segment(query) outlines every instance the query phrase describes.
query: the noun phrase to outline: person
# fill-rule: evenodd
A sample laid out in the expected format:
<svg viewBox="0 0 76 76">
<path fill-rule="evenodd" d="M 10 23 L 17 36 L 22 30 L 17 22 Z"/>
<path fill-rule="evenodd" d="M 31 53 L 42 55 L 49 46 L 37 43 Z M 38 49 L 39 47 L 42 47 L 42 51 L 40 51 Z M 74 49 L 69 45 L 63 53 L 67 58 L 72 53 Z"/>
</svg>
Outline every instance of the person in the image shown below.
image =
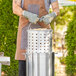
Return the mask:
<svg viewBox="0 0 76 76">
<path fill-rule="evenodd" d="M 26 59 L 24 53 L 26 53 L 27 49 L 27 29 L 29 29 L 29 24 L 31 29 L 40 28 L 44 28 L 51 29 L 50 24 L 54 18 L 58 15 L 59 15 L 59 10 L 58 1 L 56 0 L 13 0 L 13 10 L 12 8 L 14 15 L 15 13 L 18 17 L 19 15 L 19 23 L 17 37 L 17 41 L 16 50 L 15 59 L 18 60 L 19 60 L 19 76 L 26 76 L 26 66 L 25 68 L 26 63 Z M 49 13 L 49 8 L 51 3 L 53 11 L 52 13 Z M 31 22 L 31 26 L 30 24 Z"/>
</svg>

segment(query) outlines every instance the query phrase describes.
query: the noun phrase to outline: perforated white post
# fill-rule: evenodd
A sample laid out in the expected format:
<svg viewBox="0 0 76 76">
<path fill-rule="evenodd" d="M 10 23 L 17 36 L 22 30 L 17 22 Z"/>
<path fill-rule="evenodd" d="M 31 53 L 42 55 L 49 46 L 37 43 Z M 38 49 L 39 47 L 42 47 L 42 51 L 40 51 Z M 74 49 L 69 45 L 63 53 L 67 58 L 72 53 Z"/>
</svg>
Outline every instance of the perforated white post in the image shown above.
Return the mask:
<svg viewBox="0 0 76 76">
<path fill-rule="evenodd" d="M 54 76 L 53 73 L 53 69 L 52 71 L 53 67 L 52 68 L 53 64 L 52 59 L 53 61 L 55 60 L 51 58 L 53 58 L 52 55 L 53 54 L 52 51 L 52 30 L 50 29 L 30 29 L 27 31 L 28 35 L 28 39 L 27 37 L 28 41 L 28 46 L 26 54 L 26 62 L 27 62 L 26 66 L 27 72 L 26 71 L 27 75 L 28 76 Z"/>
<path fill-rule="evenodd" d="M 33 52 L 31 51 L 36 52 L 51 52 L 52 51 L 51 46 L 52 48 L 51 44 L 52 46 L 52 30 L 50 29 L 40 29 L 42 30 L 35 29 L 32 29 L 28 30 L 28 50 L 27 48 L 28 52 Z"/>
</svg>

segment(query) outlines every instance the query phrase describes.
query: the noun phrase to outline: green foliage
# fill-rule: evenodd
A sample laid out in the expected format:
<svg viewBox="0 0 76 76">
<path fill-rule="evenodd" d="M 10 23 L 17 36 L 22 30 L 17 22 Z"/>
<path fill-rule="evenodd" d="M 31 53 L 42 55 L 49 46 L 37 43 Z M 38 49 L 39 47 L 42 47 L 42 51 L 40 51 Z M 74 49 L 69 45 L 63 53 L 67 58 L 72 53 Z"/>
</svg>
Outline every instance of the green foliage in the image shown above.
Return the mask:
<svg viewBox="0 0 76 76">
<path fill-rule="evenodd" d="M 68 75 L 69 76 L 76 76 L 75 74 L 76 72 L 76 57 L 75 53 L 76 49 L 76 11 L 75 11 L 74 10 L 75 10 L 76 9 L 76 5 L 74 9 L 73 11 L 74 11 L 74 13 L 74 15 L 73 20 L 69 23 L 68 28 L 66 34 L 67 32 L 65 39 L 66 39 L 66 43 L 68 52 L 68 56 L 66 58 L 66 66 L 67 64 L 66 68 L 66 71 Z"/>
<path fill-rule="evenodd" d="M 7 75 L 8 76 L 18 76 L 18 61 L 15 61 L 15 58 L 16 44 L 17 31 L 18 25 L 18 17 L 12 13 L 12 0 L 3 0 L 1 1 L 0 2 L 0 52 L 4 52 L 5 56 L 9 56 L 11 59 L 11 61 L 10 66 L 4 66 L 3 64 L 2 71 L 4 71 Z"/>
<path fill-rule="evenodd" d="M 65 59 L 67 59 L 65 57 L 61 57 L 60 60 L 61 64 L 65 64 L 66 63 Z"/>
</svg>

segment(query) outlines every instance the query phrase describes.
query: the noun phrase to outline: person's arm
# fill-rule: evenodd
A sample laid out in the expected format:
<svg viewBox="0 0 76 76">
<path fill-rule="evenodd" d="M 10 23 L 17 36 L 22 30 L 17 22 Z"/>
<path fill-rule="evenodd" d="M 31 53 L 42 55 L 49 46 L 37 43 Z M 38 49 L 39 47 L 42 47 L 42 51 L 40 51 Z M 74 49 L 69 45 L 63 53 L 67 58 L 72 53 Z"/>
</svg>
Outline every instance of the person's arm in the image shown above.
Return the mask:
<svg viewBox="0 0 76 76">
<path fill-rule="evenodd" d="M 48 25 L 49 24 L 53 21 L 55 17 L 59 15 L 59 10 L 58 1 L 56 0 L 49 0 L 52 2 L 50 2 L 52 6 L 53 12 L 41 17 L 39 21 L 42 22 L 42 21 L 46 24 Z"/>
<path fill-rule="evenodd" d="M 21 0 L 13 0 L 13 13 L 19 16 L 22 16 L 22 12 L 24 11 L 21 7 Z"/>
<path fill-rule="evenodd" d="M 21 0 L 13 0 L 13 13 L 19 16 L 24 16 L 26 18 L 32 23 L 36 24 L 38 20 L 39 20 L 38 15 L 35 14 L 27 11 L 28 10 L 23 10 L 21 7 Z"/>
<path fill-rule="evenodd" d="M 58 0 L 54 1 L 56 2 L 51 3 L 53 12 L 55 12 L 58 16 L 59 14 L 59 9 Z"/>
</svg>

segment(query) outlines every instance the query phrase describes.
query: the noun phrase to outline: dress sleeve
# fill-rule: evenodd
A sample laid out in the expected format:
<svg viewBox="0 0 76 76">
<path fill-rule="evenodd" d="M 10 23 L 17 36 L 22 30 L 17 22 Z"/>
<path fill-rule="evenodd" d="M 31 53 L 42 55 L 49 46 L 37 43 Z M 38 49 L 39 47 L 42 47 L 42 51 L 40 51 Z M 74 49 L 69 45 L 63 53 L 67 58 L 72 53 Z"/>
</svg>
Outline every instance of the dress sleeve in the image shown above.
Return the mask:
<svg viewBox="0 0 76 76">
<path fill-rule="evenodd" d="M 58 0 L 49 0 L 49 2 L 50 4 Z"/>
</svg>

